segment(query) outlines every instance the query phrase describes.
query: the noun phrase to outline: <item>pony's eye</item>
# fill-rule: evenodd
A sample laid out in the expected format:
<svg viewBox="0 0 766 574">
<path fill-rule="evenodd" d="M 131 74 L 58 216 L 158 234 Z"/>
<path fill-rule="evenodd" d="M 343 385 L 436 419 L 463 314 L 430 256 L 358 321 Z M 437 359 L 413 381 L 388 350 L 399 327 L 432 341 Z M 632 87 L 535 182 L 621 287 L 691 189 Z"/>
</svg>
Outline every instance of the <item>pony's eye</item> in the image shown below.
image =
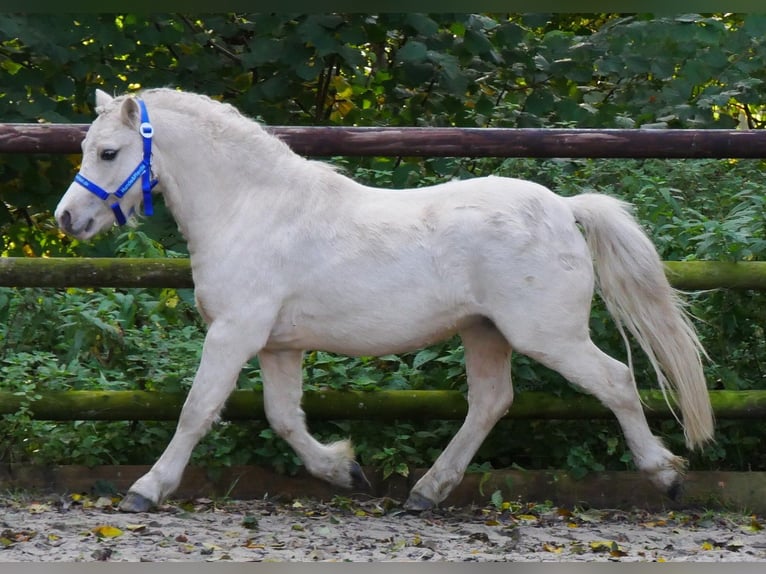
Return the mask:
<svg viewBox="0 0 766 574">
<path fill-rule="evenodd" d="M 106 149 L 101 152 L 100 157 L 101 159 L 106 161 L 110 161 L 115 159 L 118 153 L 118 150 L 110 149 Z"/>
</svg>

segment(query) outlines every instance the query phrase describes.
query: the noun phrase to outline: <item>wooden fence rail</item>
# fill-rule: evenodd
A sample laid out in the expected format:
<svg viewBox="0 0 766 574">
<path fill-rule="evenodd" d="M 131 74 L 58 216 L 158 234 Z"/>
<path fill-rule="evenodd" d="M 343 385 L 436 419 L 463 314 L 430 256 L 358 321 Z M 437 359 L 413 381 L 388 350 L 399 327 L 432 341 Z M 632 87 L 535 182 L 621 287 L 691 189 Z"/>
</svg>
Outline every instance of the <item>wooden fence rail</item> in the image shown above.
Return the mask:
<svg viewBox="0 0 766 574">
<path fill-rule="evenodd" d="M 92 288 L 115 287 L 126 288 L 149 287 L 191 288 L 193 285 L 189 260 L 185 258 L 161 259 L 129 258 L 36 258 L 9 257 L 0 259 L 0 287 L 79 287 Z M 668 261 L 665 265 L 668 278 L 675 288 L 686 290 L 707 290 L 720 288 L 766 290 L 766 262 Z"/>
<path fill-rule="evenodd" d="M 280 137 L 298 153 L 309 156 L 418 156 L 445 157 L 637 158 L 766 158 L 766 130 L 584 129 L 480 128 L 356 127 L 268 127 L 270 132 Z M 77 154 L 88 126 L 84 124 L 0 124 L 0 153 L 32 153 Z"/>
<path fill-rule="evenodd" d="M 32 399 L 5 391 L 0 391 L 0 416 L 16 412 L 26 405 L 35 419 L 60 421 L 77 420 L 93 420 L 110 421 L 133 420 L 177 421 L 186 393 L 150 391 L 47 391 Z M 322 390 L 304 392 L 303 407 L 310 420 L 463 420 L 467 413 L 467 403 L 462 392 L 449 390 L 357 391 Z M 614 415 L 596 399 L 588 395 L 555 396 L 543 391 L 527 391 L 518 394 L 505 417 L 510 419 L 593 420 L 614 419 Z M 710 391 L 711 401 L 716 419 L 766 420 L 766 390 L 750 391 Z M 223 419 L 233 421 L 265 419 L 262 391 L 237 390 L 232 393 L 222 414 Z M 640 393 L 648 419 L 669 419 L 674 418 L 660 391 L 643 389 Z"/>
</svg>

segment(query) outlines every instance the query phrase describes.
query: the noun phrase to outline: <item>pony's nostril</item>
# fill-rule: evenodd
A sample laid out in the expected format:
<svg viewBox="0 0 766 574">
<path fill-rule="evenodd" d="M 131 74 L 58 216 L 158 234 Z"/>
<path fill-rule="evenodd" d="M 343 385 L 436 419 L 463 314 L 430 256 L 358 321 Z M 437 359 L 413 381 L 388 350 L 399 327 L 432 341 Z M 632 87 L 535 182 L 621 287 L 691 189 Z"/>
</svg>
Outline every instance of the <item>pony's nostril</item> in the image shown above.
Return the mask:
<svg viewBox="0 0 766 574">
<path fill-rule="evenodd" d="M 58 221 L 60 228 L 67 232 L 71 232 L 71 215 L 68 210 L 64 210 L 60 215 Z"/>
</svg>

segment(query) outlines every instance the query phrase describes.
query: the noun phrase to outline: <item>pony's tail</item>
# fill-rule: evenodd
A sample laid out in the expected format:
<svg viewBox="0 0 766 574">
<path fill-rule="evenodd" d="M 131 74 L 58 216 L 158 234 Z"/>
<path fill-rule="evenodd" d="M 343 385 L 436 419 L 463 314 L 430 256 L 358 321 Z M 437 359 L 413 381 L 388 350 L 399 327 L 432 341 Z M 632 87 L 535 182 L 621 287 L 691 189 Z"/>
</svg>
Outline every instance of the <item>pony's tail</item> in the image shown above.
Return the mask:
<svg viewBox="0 0 766 574">
<path fill-rule="evenodd" d="M 702 366 L 702 357 L 706 355 L 677 291 L 670 285 L 665 275 L 663 265 L 653 244 L 631 214 L 629 205 L 611 197 L 592 192 L 568 198 L 567 202 L 583 231 L 593 258 L 600 294 L 624 337 L 623 325 L 634 336 L 649 359 L 657 375 L 659 385 L 672 412 L 673 408 L 668 396 L 668 390 L 679 406 L 683 420 L 686 443 L 690 449 L 700 447 L 713 439 L 714 429 L 713 415 Z"/>
</svg>

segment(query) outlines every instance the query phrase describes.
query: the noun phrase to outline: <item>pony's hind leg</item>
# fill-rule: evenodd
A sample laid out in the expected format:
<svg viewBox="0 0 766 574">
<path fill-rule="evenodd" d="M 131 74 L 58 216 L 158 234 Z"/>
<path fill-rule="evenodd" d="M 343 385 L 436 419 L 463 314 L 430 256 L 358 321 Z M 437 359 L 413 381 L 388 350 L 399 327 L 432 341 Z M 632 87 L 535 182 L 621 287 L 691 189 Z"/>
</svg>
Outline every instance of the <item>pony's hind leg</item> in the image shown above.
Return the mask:
<svg viewBox="0 0 766 574">
<path fill-rule="evenodd" d="M 445 499 L 462 478 L 468 465 L 490 431 L 511 405 L 513 398 L 510 369 L 510 357 L 511 349 L 507 341 L 489 320 L 460 332 L 465 351 L 465 362 L 468 381 L 468 413 L 462 426 L 428 471 L 414 486 L 405 504 L 406 509 L 416 511 L 429 509 Z"/>
<path fill-rule="evenodd" d="M 326 445 L 319 442 L 310 434 L 306 426 L 304 413 L 301 407 L 302 385 L 302 352 L 293 350 L 275 351 L 262 351 L 259 355 L 259 360 L 263 382 L 264 403 L 265 413 L 272 429 L 289 444 L 301 459 L 310 473 L 319 478 L 341 487 L 368 490 L 370 486 L 358 463 L 354 459 L 353 449 L 349 441 L 341 441 Z"/>
<path fill-rule="evenodd" d="M 572 383 L 595 396 L 614 413 L 622 429 L 636 466 L 643 471 L 657 488 L 672 497 L 677 495 L 685 465 L 685 460 L 672 454 L 650 431 L 630 369 L 624 364 L 607 355 L 595 346 L 590 339 L 566 339 L 562 337 L 565 331 L 559 331 L 555 334 L 551 333 L 533 349 L 525 348 L 522 352 L 557 371 Z"/>
</svg>

